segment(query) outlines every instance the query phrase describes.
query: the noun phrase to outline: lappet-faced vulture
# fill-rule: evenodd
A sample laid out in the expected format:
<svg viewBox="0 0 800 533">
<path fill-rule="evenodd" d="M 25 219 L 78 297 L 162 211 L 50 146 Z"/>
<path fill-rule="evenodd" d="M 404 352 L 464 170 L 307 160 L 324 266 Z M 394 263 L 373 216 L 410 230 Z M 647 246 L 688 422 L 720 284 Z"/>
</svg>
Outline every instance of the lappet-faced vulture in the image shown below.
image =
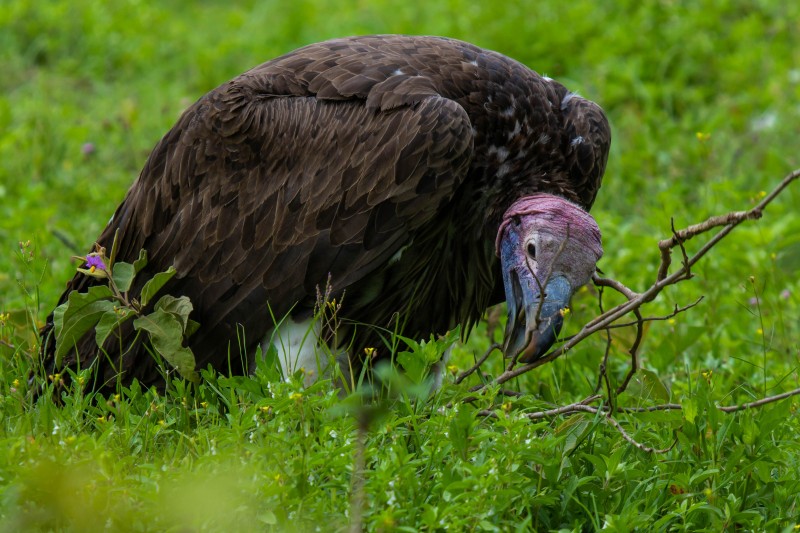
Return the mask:
<svg viewBox="0 0 800 533">
<path fill-rule="evenodd" d="M 257 346 L 275 331 L 275 320 L 288 315 L 287 332 L 273 338 L 290 345 L 280 358 L 295 359 L 291 352 L 312 314 L 318 291 L 329 283 L 333 298 L 346 293 L 338 316 L 352 365 L 362 366 L 366 346 L 386 352 L 378 333 L 382 327 L 416 339 L 447 331 L 460 324 L 467 332 L 489 305 L 507 300 L 506 354 L 528 362 L 546 353 L 561 328 L 561 312 L 575 290 L 589 280 L 602 253 L 599 228 L 588 212 L 600 186 L 610 144 L 610 128 L 600 107 L 506 56 L 459 41 L 439 37 L 368 36 L 338 39 L 310 45 L 255 67 L 198 99 L 157 145 L 97 243 L 109 248 L 118 231 L 118 260 L 131 262 L 146 248 L 150 262 L 131 291 L 134 296 L 147 278 L 173 264 L 178 273 L 163 291 L 189 297 L 195 308 L 191 317 L 202 325 L 187 341 L 200 367 L 240 373 L 251 371 Z M 89 333 L 59 362 L 66 367 L 96 365 L 100 384 L 113 383 L 120 370 L 123 382 L 164 383 L 147 343 L 123 328 L 123 339 L 111 339 L 100 351 Z M 45 327 L 42 354 L 46 372 L 56 371 L 50 318 Z M 102 282 L 78 272 L 61 298 Z M 309 362 L 288 360 L 283 362 L 287 371 Z"/>
</svg>

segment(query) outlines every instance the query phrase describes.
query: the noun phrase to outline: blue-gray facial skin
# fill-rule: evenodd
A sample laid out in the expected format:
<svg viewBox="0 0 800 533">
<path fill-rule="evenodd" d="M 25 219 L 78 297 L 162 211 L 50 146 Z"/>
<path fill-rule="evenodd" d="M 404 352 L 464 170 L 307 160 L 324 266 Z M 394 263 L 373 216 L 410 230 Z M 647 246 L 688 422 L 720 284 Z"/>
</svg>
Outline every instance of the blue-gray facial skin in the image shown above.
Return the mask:
<svg viewBox="0 0 800 533">
<path fill-rule="evenodd" d="M 504 354 L 521 362 L 531 362 L 543 356 L 556 340 L 563 324 L 563 311 L 568 305 L 575 290 L 590 280 L 602 252 L 599 241 L 599 232 L 593 220 L 577 206 L 568 203 L 566 212 L 574 211 L 577 217 L 564 216 L 564 206 L 560 206 L 558 216 L 552 212 L 531 210 L 530 214 L 512 215 L 501 228 L 502 233 L 498 245 L 506 297 L 508 317 L 505 333 Z M 588 241 L 597 244 L 586 246 Z"/>
</svg>

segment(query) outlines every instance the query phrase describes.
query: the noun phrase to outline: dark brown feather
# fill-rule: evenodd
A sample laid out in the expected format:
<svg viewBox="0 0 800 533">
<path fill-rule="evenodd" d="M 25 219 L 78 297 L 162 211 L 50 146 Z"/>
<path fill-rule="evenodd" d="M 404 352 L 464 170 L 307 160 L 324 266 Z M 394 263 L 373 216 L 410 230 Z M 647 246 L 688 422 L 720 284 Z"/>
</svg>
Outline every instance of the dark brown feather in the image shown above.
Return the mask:
<svg viewBox="0 0 800 533">
<path fill-rule="evenodd" d="M 189 341 L 200 366 L 245 373 L 247 364 L 239 356 L 239 331 L 245 331 L 247 356 L 273 324 L 270 315 L 310 313 L 315 289 L 330 277 L 335 295 L 348 291 L 342 314 L 350 320 L 390 327 L 397 312 L 405 323 L 404 334 L 414 337 L 443 332 L 461 322 L 468 328 L 490 303 L 500 281 L 493 245 L 501 214 L 516 198 L 537 192 L 554 192 L 590 208 L 600 184 L 610 143 L 609 127 L 599 107 L 506 57 L 459 41 L 433 37 L 373 36 L 342 39 L 311 45 L 258 66 L 207 94 L 185 112 L 174 128 L 160 141 L 98 242 L 108 247 L 117 229 L 121 236 L 120 259 L 130 261 L 145 247 L 152 257 L 143 278 L 174 264 L 178 274 L 165 290 L 192 298 L 201 328 Z M 67 366 L 98 364 L 101 383 L 112 382 L 120 365 L 124 383 L 135 377 L 149 385 L 161 382 L 156 366 L 140 341 L 122 356 L 109 342 L 102 358 L 90 335 L 64 360 Z M 84 290 L 94 282 L 78 273 L 61 298 L 62 303 L 71 290 Z M 52 340 L 41 349 L 46 370 L 55 370 Z M 356 347 L 376 343 L 375 335 L 365 328 L 357 331 Z M 46 337 L 52 329 L 52 317 L 42 331 Z M 388 260 L 403 248 L 399 261 Z"/>
</svg>

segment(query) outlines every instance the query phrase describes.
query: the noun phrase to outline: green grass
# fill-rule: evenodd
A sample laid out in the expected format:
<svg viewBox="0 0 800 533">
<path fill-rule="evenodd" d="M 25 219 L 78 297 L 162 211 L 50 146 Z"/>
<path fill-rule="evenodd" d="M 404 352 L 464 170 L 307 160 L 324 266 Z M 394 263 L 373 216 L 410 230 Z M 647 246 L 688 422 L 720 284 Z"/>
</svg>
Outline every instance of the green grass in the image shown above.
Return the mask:
<svg viewBox="0 0 800 533">
<path fill-rule="evenodd" d="M 654 278 L 658 260 L 657 240 L 670 234 L 670 218 L 678 228 L 722 212 L 745 209 L 800 162 L 797 129 L 800 118 L 800 5 L 794 2 L 709 0 L 698 2 L 437 2 L 242 2 L 115 2 L 7 0 L 0 14 L 0 313 L 9 314 L 0 327 L 0 523 L 3 530 L 262 531 L 347 529 L 349 521 L 352 473 L 359 440 L 356 422 L 326 381 L 307 388 L 273 379 L 266 370 L 251 380 L 212 376 L 191 393 L 176 381 L 163 396 L 133 388 L 107 400 L 68 394 L 62 408 L 45 399 L 31 405 L 25 394 L 37 324 L 51 308 L 74 267 L 69 256 L 87 251 L 157 142 L 191 101 L 247 68 L 306 43 L 355 33 L 444 34 L 507 53 L 603 105 L 615 134 L 605 182 L 593 211 L 604 233 L 603 272 L 641 290 Z M 430 400 L 388 399 L 365 436 L 365 523 L 369 530 L 537 530 L 792 531 L 800 520 L 800 423 L 797 398 L 734 414 L 721 414 L 713 406 L 751 401 L 800 386 L 800 190 L 796 184 L 768 208 L 763 219 L 740 227 L 694 269 L 695 278 L 662 294 L 646 311 L 655 315 L 705 296 L 696 309 L 647 328 L 641 362 L 664 386 L 661 399 L 647 386 L 632 387 L 620 400 L 631 406 L 666 400 L 684 405 L 684 412 L 618 415 L 623 427 L 638 441 L 656 447 L 676 446 L 663 456 L 638 451 L 602 420 L 585 414 L 530 423 L 523 413 L 579 400 L 592 392 L 605 339 L 591 339 L 560 359 L 507 385 L 530 394 L 510 400 L 489 389 L 474 405 L 462 405 L 469 385 L 448 383 Z M 623 379 L 633 331 L 615 330 L 611 356 L 611 379 Z M 466 345 L 455 348 L 454 364 L 463 370 L 490 342 L 481 324 Z M 593 290 L 577 295 L 566 333 L 573 332 L 598 308 Z M 498 418 L 475 417 L 478 409 L 494 410 Z M 503 363 L 496 359 L 486 369 L 496 375 Z"/>
</svg>

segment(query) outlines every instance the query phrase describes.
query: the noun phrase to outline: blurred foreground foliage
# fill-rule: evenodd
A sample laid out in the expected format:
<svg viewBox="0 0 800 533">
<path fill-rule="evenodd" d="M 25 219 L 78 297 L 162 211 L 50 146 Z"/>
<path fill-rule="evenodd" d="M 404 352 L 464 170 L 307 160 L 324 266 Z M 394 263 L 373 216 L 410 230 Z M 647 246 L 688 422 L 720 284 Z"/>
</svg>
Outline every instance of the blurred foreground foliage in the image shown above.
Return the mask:
<svg viewBox="0 0 800 533">
<path fill-rule="evenodd" d="M 298 1 L 294 2 L 115 2 L 7 0 L 0 11 L 0 314 L 0 512 L 2 530 L 326 530 L 347 528 L 356 430 L 355 417 L 336 415 L 339 400 L 327 381 L 303 389 L 300 375 L 285 383 L 263 372 L 252 378 L 224 378 L 208 373 L 196 390 L 177 380 L 161 395 L 134 387 L 109 398 L 90 398 L 75 390 L 57 408 L 47 396 L 32 405 L 25 392 L 38 326 L 74 269 L 69 256 L 86 254 L 152 148 L 191 101 L 246 69 L 304 44 L 338 36 L 369 33 L 437 34 L 458 38 L 510 55 L 603 105 L 615 135 L 605 182 L 593 211 L 604 233 L 603 271 L 637 290 L 654 277 L 658 262 L 657 239 L 669 236 L 671 218 L 678 228 L 719 213 L 748 207 L 800 161 L 796 137 L 800 114 L 800 3 L 771 1 L 523 2 Z M 750 401 L 799 386 L 800 268 L 800 190 L 789 189 L 758 221 L 739 228 L 695 269 L 696 279 L 668 291 L 647 309 L 654 315 L 706 296 L 697 309 L 647 328 L 640 375 L 621 400 L 631 406 L 676 401 L 684 411 L 620 416 L 621 424 L 638 440 L 660 448 L 679 440 L 668 454 L 653 457 L 632 447 L 611 427 L 587 415 L 530 423 L 522 414 L 583 398 L 593 389 L 605 339 L 592 339 L 557 361 L 509 384 L 531 395 L 509 399 L 487 389 L 476 404 L 497 414 L 497 419 L 475 418 L 475 408 L 457 403 L 468 395 L 467 386 L 448 383 L 427 402 L 403 393 L 385 401 L 385 411 L 370 425 L 365 444 L 365 524 L 369 530 L 747 530 L 793 530 L 798 518 L 800 435 L 796 399 L 726 416 L 713 406 Z M 463 371 L 497 334 L 479 326 L 465 346 L 456 346 L 451 364 Z M 611 377 L 623 377 L 633 331 L 613 331 Z M 590 318 L 598 307 L 593 288 L 576 296 L 566 332 Z M 493 361 L 486 371 L 500 372 L 502 361 Z"/>
</svg>

